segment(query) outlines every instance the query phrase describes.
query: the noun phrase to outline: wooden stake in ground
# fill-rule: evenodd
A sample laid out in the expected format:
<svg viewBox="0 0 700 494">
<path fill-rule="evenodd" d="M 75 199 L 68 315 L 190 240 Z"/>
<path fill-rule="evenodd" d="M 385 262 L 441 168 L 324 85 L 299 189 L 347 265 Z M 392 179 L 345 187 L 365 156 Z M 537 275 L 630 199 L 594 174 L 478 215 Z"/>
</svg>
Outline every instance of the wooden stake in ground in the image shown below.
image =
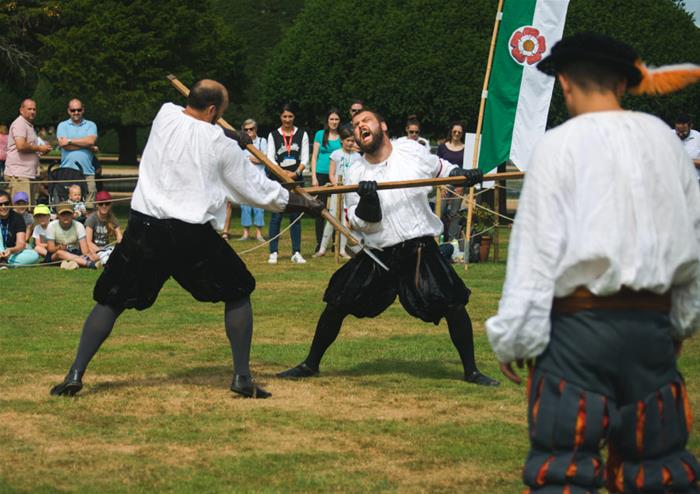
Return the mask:
<svg viewBox="0 0 700 494">
<path fill-rule="evenodd" d="M 343 194 L 335 194 L 336 206 L 336 218 L 338 222 L 342 223 L 343 206 Z M 340 233 L 336 230 L 334 233 L 335 240 L 334 244 L 335 246 L 334 251 L 336 264 L 340 264 Z M 335 197 L 330 196 L 332 201 Z"/>
<path fill-rule="evenodd" d="M 481 134 L 483 123 L 483 118 L 488 90 L 489 79 L 492 66 L 495 48 L 498 31 L 502 17 L 503 0 L 499 0 L 492 36 L 483 86 L 475 138 L 472 167 L 478 168 L 478 154 Z M 471 237 L 471 229 L 474 205 L 474 187 L 470 187 L 469 192 L 468 200 L 467 221 L 465 234 L 464 251 L 469 253 L 469 248 Z M 468 268 L 469 256 L 465 254 L 465 270 Z"/>
<path fill-rule="evenodd" d="M 441 219 L 442 207 L 442 187 L 438 185 L 436 188 L 435 215 Z M 435 240 L 439 242 L 439 235 L 437 239 Z"/>
</svg>

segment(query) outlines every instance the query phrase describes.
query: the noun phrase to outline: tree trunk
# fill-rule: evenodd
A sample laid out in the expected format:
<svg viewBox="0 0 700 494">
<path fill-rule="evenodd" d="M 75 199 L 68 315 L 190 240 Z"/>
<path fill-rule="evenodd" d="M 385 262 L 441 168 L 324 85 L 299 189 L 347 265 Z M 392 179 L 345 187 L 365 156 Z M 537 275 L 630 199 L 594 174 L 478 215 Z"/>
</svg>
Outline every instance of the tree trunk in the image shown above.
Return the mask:
<svg viewBox="0 0 700 494">
<path fill-rule="evenodd" d="M 137 165 L 137 126 L 119 126 L 117 129 L 119 141 L 119 163 L 123 165 Z"/>
</svg>

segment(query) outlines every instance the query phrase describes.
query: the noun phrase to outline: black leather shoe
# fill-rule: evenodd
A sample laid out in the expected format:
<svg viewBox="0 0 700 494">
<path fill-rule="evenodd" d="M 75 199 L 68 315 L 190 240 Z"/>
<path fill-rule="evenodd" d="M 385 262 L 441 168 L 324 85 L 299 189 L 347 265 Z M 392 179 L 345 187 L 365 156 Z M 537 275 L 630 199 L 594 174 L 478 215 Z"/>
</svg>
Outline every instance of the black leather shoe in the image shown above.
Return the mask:
<svg viewBox="0 0 700 494">
<path fill-rule="evenodd" d="M 468 375 L 465 375 L 464 379 L 466 382 L 478 385 L 485 386 L 495 387 L 500 385 L 500 382 L 487 376 L 483 374 L 477 370 Z"/>
<path fill-rule="evenodd" d="M 245 397 L 251 398 L 264 399 L 270 397 L 271 394 L 255 383 L 250 375 L 243 375 L 235 374 L 230 389 L 234 392 Z"/>
<path fill-rule="evenodd" d="M 314 369 L 309 366 L 304 362 L 303 362 L 297 366 L 284 371 L 277 374 L 277 377 L 281 378 L 292 379 L 296 379 L 310 377 L 315 376 L 319 374 L 319 369 Z"/>
<path fill-rule="evenodd" d="M 50 394 L 54 396 L 73 396 L 83 388 L 82 377 L 85 371 L 81 371 L 70 369 L 63 382 L 55 386 L 51 389 Z"/>
</svg>

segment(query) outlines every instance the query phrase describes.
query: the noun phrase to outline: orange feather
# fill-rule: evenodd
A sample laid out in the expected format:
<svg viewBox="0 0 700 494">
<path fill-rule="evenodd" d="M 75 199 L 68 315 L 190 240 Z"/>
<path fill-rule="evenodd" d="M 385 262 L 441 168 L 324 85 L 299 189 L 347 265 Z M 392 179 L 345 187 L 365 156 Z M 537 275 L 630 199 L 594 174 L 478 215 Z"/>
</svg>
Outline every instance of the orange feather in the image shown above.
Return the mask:
<svg viewBox="0 0 700 494">
<path fill-rule="evenodd" d="M 636 65 L 642 74 L 642 79 L 639 85 L 628 90 L 633 94 L 638 95 L 645 95 L 668 94 L 700 81 L 700 66 L 693 64 L 684 64 L 668 65 L 655 68 L 646 66 L 638 59 Z"/>
</svg>

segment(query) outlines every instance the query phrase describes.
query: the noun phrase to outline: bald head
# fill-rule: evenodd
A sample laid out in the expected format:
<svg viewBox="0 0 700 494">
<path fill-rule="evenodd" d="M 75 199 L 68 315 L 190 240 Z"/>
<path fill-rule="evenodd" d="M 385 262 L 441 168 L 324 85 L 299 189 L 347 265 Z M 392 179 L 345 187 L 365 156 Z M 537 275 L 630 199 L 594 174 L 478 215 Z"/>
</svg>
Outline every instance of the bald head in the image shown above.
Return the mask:
<svg viewBox="0 0 700 494">
<path fill-rule="evenodd" d="M 186 104 L 193 109 L 201 111 L 205 111 L 209 107 L 213 105 L 219 113 L 223 113 L 228 105 L 228 93 L 225 87 L 220 83 L 216 81 L 208 79 L 204 79 L 195 83 L 192 87 Z"/>
<path fill-rule="evenodd" d="M 21 103 L 19 110 L 20 115 L 32 124 L 36 116 L 37 109 L 35 101 L 29 98 L 25 98 Z"/>
</svg>

